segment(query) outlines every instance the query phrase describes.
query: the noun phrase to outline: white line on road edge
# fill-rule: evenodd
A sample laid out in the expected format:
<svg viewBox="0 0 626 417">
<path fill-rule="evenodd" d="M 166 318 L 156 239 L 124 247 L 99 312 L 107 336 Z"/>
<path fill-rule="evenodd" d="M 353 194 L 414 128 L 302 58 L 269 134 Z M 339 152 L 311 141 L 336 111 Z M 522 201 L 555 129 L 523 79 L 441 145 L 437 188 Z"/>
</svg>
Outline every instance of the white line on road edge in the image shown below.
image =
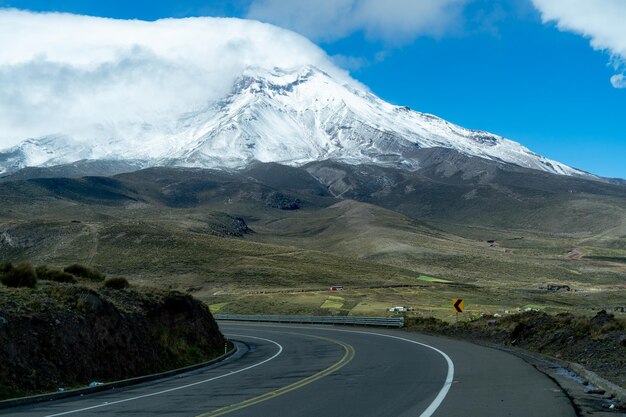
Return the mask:
<svg viewBox="0 0 626 417">
<path fill-rule="evenodd" d="M 76 413 L 113 405 L 162 394 L 183 389 L 202 384 L 226 377 L 232 375 L 257 367 L 274 359 L 282 353 L 283 349 L 282 345 L 272 340 L 264 338 L 252 336 L 244 335 L 229 334 L 230 336 L 251 338 L 266 341 L 278 346 L 278 352 L 269 358 L 250 366 L 205 380 L 200 381 L 169 389 L 116 401 L 108 402 L 102 404 L 69 411 L 45 416 L 46 417 L 53 417 Z"/>
<path fill-rule="evenodd" d="M 453 382 L 454 372 L 454 364 L 448 355 L 439 349 L 424 343 L 396 336 L 379 333 L 351 330 L 317 327 L 309 327 L 310 329 L 321 330 L 344 332 L 372 335 L 396 339 L 415 344 L 428 348 L 437 352 L 446 360 L 448 368 L 446 379 L 443 386 L 431 404 L 421 413 L 419 417 L 431 417 L 444 400 Z M 270 327 L 303 329 L 307 327 L 301 326 L 289 326 L 261 324 L 260 326 Z M 227 323 L 242 326 L 246 325 L 251 326 L 258 325 L 260 324 L 243 323 Z"/>
<path fill-rule="evenodd" d="M 396 336 L 375 333 L 358 331 L 348 331 L 351 332 L 375 335 L 392 338 L 423 346 L 433 350 L 443 356 L 447 363 L 448 367 L 448 372 L 443 386 L 436 397 L 426 410 L 425 409 L 419 417 L 431 417 L 444 400 L 453 382 L 454 372 L 454 364 L 448 355 L 442 351 L 432 346 L 419 342 Z"/>
</svg>

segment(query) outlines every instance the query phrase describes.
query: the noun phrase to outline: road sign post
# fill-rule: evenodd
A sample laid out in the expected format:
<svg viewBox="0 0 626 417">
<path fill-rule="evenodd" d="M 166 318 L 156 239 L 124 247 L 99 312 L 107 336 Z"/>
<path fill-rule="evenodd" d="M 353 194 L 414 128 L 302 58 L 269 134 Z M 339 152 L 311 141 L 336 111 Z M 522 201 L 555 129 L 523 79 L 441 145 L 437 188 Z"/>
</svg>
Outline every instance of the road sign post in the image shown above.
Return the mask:
<svg viewBox="0 0 626 417">
<path fill-rule="evenodd" d="M 455 298 L 454 300 L 453 298 L 453 310 L 456 314 L 456 320 L 458 324 L 458 321 L 459 313 L 462 313 L 464 310 L 464 303 L 463 299 L 459 299 Z"/>
</svg>

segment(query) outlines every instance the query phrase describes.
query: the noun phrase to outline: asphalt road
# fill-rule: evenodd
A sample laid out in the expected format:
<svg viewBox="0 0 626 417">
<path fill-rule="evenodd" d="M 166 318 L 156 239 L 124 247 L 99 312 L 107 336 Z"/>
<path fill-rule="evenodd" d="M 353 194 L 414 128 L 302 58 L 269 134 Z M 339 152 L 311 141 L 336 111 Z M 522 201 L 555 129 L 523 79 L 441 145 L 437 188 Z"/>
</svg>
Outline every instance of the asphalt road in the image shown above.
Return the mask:
<svg viewBox="0 0 626 417">
<path fill-rule="evenodd" d="M 525 416 L 574 417 L 576 413 L 567 398 L 555 383 L 520 359 L 503 352 L 463 342 L 414 334 L 398 330 L 375 330 L 366 328 L 234 323 L 221 322 L 220 327 L 229 338 L 239 341 L 240 352 L 217 365 L 173 377 L 125 388 L 74 398 L 2 410 L 0 415 L 13 416 L 194 416 L 212 417 L 222 415 L 241 417 L 324 416 L 334 417 L 475 416 L 486 417 Z"/>
</svg>

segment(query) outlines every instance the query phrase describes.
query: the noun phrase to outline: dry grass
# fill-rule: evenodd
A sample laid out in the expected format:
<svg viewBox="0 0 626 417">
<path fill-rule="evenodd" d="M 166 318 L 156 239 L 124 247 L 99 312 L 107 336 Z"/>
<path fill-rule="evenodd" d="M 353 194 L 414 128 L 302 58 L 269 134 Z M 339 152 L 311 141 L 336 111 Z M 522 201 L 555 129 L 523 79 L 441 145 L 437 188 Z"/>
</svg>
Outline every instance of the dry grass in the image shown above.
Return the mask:
<svg viewBox="0 0 626 417">
<path fill-rule="evenodd" d="M 189 291 L 212 304 L 228 303 L 219 308 L 229 312 L 337 312 L 341 314 L 382 315 L 390 305 L 414 306 L 418 313 L 451 318 L 451 298 L 465 298 L 469 315 L 536 306 L 551 312 L 576 309 L 589 310 L 604 306 L 623 305 L 626 298 L 626 265 L 615 261 L 626 257 L 626 248 L 603 245 L 612 235 L 558 235 L 526 230 L 511 230 L 443 223 L 419 223 L 395 212 L 368 204 L 348 201 L 328 207 L 291 211 L 263 209 L 251 203 L 190 208 L 168 208 L 150 204 L 121 206 L 87 205 L 48 200 L 0 208 L 0 231 L 9 236 L 12 245 L 0 244 L 0 258 L 17 262 L 25 260 L 58 268 L 77 262 L 111 275 L 127 277 L 131 285 L 163 287 Z M 223 237 L 215 235 L 228 230 L 227 218 L 214 212 L 218 209 L 243 217 L 255 232 L 241 237 Z M 343 285 L 351 290 L 341 305 L 325 304 L 324 296 L 302 295 L 325 289 L 330 285 Z M 563 294 L 540 291 L 539 286 L 546 283 L 565 284 L 575 291 Z M 580 259 L 570 259 L 567 252 L 576 247 L 584 256 Z M 297 290 L 313 292 L 291 295 L 271 292 Z M 411 285 L 416 287 L 389 289 L 375 289 L 394 285 Z M 494 238 L 500 245 L 492 249 L 487 241 Z"/>
</svg>

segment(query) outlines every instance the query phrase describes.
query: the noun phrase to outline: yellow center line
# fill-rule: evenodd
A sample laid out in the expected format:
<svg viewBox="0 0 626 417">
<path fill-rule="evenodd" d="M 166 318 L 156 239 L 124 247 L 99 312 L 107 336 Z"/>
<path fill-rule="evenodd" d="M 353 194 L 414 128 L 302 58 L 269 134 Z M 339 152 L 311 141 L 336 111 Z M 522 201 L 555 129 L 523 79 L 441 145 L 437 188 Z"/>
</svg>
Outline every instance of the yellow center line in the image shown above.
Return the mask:
<svg viewBox="0 0 626 417">
<path fill-rule="evenodd" d="M 354 358 L 355 354 L 355 349 L 350 345 L 341 341 L 334 339 L 319 336 L 305 335 L 304 336 L 325 340 L 339 345 L 343 347 L 345 351 L 344 355 L 339 361 L 327 368 L 315 374 L 276 390 L 268 392 L 259 396 L 209 412 L 195 416 L 198 417 L 212 417 L 219 416 L 252 406 L 303 387 L 328 375 L 342 368 Z M 304 334 L 297 333 L 299 336 Z"/>
</svg>

